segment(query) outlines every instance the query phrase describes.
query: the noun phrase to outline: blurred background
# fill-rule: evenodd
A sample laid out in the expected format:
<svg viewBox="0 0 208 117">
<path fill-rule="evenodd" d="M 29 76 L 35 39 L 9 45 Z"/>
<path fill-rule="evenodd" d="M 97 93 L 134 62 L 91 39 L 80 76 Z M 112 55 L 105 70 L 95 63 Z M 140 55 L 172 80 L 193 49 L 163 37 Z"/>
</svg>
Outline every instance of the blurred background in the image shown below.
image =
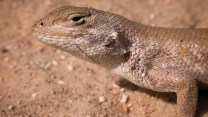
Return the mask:
<svg viewBox="0 0 208 117">
<path fill-rule="evenodd" d="M 124 80 L 119 80 L 120 78 L 111 74 L 103 68 L 86 62 L 76 58 L 66 53 L 45 45 L 37 41 L 32 35 L 31 28 L 36 21 L 44 16 L 57 7 L 69 5 L 74 6 L 86 6 L 108 11 L 122 15 L 134 21 L 153 26 L 194 28 L 195 27 L 201 28 L 208 27 L 208 0 L 0 0 L 0 117 L 176 117 L 176 98 L 175 94 L 167 94 L 155 92 L 139 88 Z M 208 117 L 208 96 L 207 91 L 200 93 L 199 104 L 197 112 L 197 116 Z"/>
</svg>

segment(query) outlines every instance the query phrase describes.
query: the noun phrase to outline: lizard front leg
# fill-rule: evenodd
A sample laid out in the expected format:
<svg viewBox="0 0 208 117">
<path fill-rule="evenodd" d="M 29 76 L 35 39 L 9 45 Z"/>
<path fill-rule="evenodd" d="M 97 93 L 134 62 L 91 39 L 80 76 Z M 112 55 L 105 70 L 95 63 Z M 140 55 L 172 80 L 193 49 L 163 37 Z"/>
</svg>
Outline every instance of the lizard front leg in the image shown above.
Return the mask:
<svg viewBox="0 0 208 117">
<path fill-rule="evenodd" d="M 178 116 L 181 117 L 194 117 L 195 111 L 196 111 L 198 95 L 198 90 L 197 81 L 193 78 L 187 74 L 181 73 L 176 71 L 172 72 L 168 72 L 160 70 L 150 70 L 149 73 L 149 75 L 153 90 L 164 92 L 176 92 L 177 96 L 177 108 Z"/>
<path fill-rule="evenodd" d="M 176 93 L 177 95 L 177 103 L 178 109 L 177 107 L 179 115 L 183 117 L 193 117 L 195 113 L 197 105 L 198 93 L 198 89 L 196 81 L 192 80 L 183 80 L 185 81 L 181 82 L 181 86 L 179 86 L 179 88 Z"/>
<path fill-rule="evenodd" d="M 185 73 L 178 71 L 172 70 L 166 71 L 168 70 L 163 70 L 153 69 L 147 70 L 147 72 L 146 76 L 138 75 L 138 70 L 133 69 L 130 67 L 122 66 L 115 69 L 112 72 L 123 77 L 130 81 L 136 85 L 141 87 L 155 91 L 162 92 L 175 92 L 177 96 L 177 111 L 178 117 L 194 117 L 197 105 L 198 93 L 197 81 L 192 77 Z"/>
</svg>

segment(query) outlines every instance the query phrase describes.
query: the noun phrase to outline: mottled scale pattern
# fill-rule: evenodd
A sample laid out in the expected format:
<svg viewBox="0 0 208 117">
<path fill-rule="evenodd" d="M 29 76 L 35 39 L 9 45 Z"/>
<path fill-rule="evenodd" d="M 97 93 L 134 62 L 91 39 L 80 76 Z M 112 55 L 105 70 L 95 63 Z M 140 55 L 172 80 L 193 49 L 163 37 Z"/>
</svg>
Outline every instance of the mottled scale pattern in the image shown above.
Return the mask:
<svg viewBox="0 0 208 117">
<path fill-rule="evenodd" d="M 197 105 L 198 93 L 198 89 L 202 87 L 206 87 L 208 83 L 208 29 L 196 29 L 168 28 L 147 26 L 127 19 L 121 16 L 108 12 L 86 7 L 80 7 L 64 6 L 53 11 L 35 24 L 33 28 L 34 35 L 42 42 L 67 52 L 70 54 L 87 61 L 104 67 L 113 73 L 122 77 L 130 81 L 140 87 L 149 89 L 154 91 L 165 92 L 175 92 L 177 96 L 177 109 L 178 117 L 194 117 Z"/>
</svg>

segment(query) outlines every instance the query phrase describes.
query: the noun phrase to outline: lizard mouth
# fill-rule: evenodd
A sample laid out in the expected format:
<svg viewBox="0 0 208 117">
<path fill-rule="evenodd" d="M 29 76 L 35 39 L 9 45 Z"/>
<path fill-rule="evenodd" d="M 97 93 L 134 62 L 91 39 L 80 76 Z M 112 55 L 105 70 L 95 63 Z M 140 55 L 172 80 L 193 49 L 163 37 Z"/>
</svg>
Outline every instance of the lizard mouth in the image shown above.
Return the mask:
<svg viewBox="0 0 208 117">
<path fill-rule="evenodd" d="M 75 46 L 72 44 L 71 43 L 69 40 L 71 40 L 67 37 L 55 36 L 51 34 L 47 34 L 38 30 L 33 30 L 33 34 L 36 38 L 38 40 L 43 43 L 53 47 L 58 48 L 62 50 L 63 50 L 67 49 L 69 51 L 71 50 L 66 48 L 69 48 Z"/>
<path fill-rule="evenodd" d="M 61 42 L 69 42 L 67 41 L 71 38 L 65 36 L 61 36 L 49 34 L 35 30 L 33 30 L 33 33 L 36 38 L 41 41 L 45 41 L 46 39 L 46 41 Z"/>
<path fill-rule="evenodd" d="M 70 46 L 69 43 L 70 45 L 70 41 L 68 41 L 72 38 L 65 36 L 60 36 L 56 34 L 54 34 L 48 33 L 44 31 L 44 27 L 40 25 L 39 21 L 38 23 L 35 24 L 32 29 L 33 34 L 36 38 L 37 39 L 42 42 L 46 44 L 51 46 L 55 46 L 62 45 L 63 47 Z"/>
<path fill-rule="evenodd" d="M 75 52 L 71 51 L 69 51 L 71 50 L 66 48 L 68 48 L 73 46 L 74 47 L 78 49 L 76 50 L 78 50 L 83 54 L 78 55 L 82 58 L 88 58 L 88 61 L 93 63 L 97 63 L 87 54 L 76 44 L 71 44 L 69 41 L 70 38 L 69 37 L 57 36 L 53 36 L 49 34 L 47 34 L 43 32 L 38 31 L 37 29 L 33 29 L 33 33 L 36 38 L 43 43 L 48 44 L 46 45 L 55 46 L 53 47 L 58 48 L 64 51 L 68 50 L 66 51 L 72 54 L 73 53 Z M 76 53 L 75 55 L 77 55 Z"/>
<path fill-rule="evenodd" d="M 33 35 L 40 41 L 46 43 L 46 44 L 50 44 L 55 43 L 53 44 L 60 42 L 65 42 L 67 41 L 68 43 L 70 38 L 71 39 L 70 37 L 58 35 L 57 33 L 51 33 L 48 31 L 44 31 L 47 30 L 48 28 L 46 30 L 46 27 L 44 27 L 44 23 L 41 22 L 44 22 L 40 20 L 40 21 L 37 22 L 32 28 Z M 53 32 L 52 30 L 51 32 Z"/>
</svg>

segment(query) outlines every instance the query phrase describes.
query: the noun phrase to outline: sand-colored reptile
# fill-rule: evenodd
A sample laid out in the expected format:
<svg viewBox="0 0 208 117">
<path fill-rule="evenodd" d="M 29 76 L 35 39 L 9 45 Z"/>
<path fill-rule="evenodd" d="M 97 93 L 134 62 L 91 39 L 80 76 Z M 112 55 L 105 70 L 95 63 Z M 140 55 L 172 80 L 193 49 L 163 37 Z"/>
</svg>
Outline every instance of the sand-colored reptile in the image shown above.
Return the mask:
<svg viewBox="0 0 208 117">
<path fill-rule="evenodd" d="M 198 89 L 207 85 L 208 85 L 208 29 L 187 29 L 171 28 L 153 27 L 134 22 L 123 17 L 109 12 L 93 9 L 95 8 L 80 7 L 64 6 L 53 11 L 34 25 L 33 31 L 38 40 L 44 43 L 65 51 L 77 57 L 104 67 L 112 71 L 112 73 L 119 75 L 140 87 L 149 89 L 154 91 L 165 92 L 176 92 L 177 96 L 177 107 L 178 116 L 185 117 L 193 117 L 196 111 L 198 94 Z"/>
</svg>

